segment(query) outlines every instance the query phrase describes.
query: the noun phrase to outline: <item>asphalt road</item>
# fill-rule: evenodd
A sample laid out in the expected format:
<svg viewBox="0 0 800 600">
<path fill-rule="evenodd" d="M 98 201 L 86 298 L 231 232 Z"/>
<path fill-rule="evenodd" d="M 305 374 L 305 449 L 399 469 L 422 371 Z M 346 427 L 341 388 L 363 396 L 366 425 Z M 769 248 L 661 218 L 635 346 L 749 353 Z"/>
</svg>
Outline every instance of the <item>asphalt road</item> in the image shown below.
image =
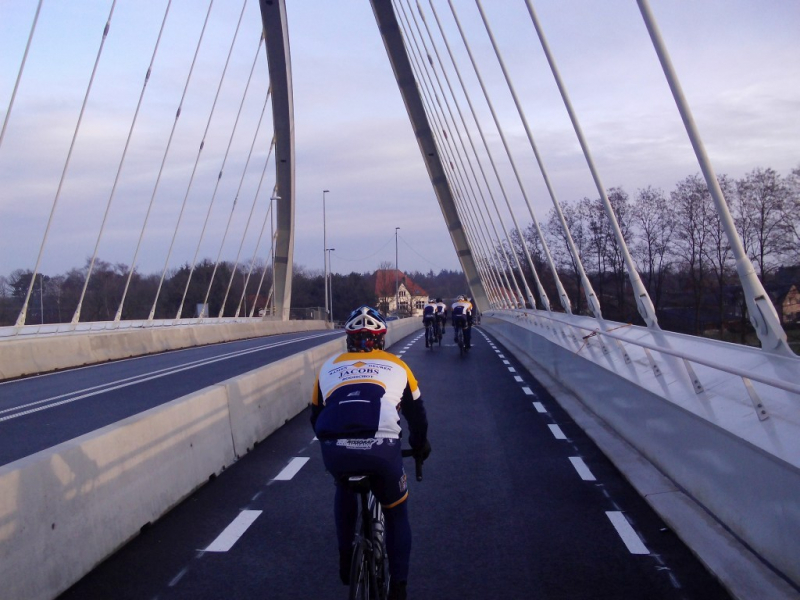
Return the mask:
<svg viewBox="0 0 800 600">
<path fill-rule="evenodd" d="M 331 340 L 343 332 L 322 331 L 285 334 L 205 346 L 163 353 L 0 383 L 0 465 L 5 464 L 110 424 L 195 391 L 236 376 Z"/>
<path fill-rule="evenodd" d="M 442 347 L 426 350 L 421 331 L 390 348 L 404 358 L 417 376 L 429 416 L 432 454 L 426 464 L 422 483 L 410 478 L 409 512 L 414 536 L 409 587 L 410 599 L 635 599 L 721 599 L 729 596 L 539 384 L 512 357 L 478 330 L 473 335 L 474 348 L 462 358 L 449 336 Z M 123 599 L 165 600 L 226 598 L 313 599 L 346 598 L 347 590 L 338 582 L 338 563 L 332 513 L 333 483 L 324 470 L 306 410 L 158 521 L 61 596 L 62 600 Z"/>
</svg>

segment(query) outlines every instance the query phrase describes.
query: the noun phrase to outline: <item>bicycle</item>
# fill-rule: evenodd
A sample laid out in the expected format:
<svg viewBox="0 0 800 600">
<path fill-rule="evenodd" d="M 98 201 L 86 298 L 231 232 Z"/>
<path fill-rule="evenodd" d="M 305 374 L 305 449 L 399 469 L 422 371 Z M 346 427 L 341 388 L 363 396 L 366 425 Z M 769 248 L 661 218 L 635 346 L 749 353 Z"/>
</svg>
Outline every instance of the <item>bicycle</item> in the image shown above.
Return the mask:
<svg viewBox="0 0 800 600">
<path fill-rule="evenodd" d="M 425 321 L 425 333 L 426 347 L 430 347 L 432 349 L 434 344 L 437 340 L 437 331 L 438 327 L 435 319 L 430 319 Z"/>
<path fill-rule="evenodd" d="M 467 351 L 464 338 L 464 327 L 460 324 L 454 324 L 456 331 L 456 338 L 457 344 L 459 348 L 460 354 L 462 355 Z"/>
<path fill-rule="evenodd" d="M 359 494 L 361 507 L 360 520 L 354 542 L 350 576 L 349 600 L 386 600 L 389 587 L 388 560 L 385 543 L 385 524 L 381 507 L 372 493 L 368 474 L 357 474 L 347 477 L 346 484 L 349 489 Z M 422 458 L 415 457 L 417 482 L 422 480 Z M 404 457 L 413 456 L 413 450 L 408 449 L 401 451 Z"/>
</svg>

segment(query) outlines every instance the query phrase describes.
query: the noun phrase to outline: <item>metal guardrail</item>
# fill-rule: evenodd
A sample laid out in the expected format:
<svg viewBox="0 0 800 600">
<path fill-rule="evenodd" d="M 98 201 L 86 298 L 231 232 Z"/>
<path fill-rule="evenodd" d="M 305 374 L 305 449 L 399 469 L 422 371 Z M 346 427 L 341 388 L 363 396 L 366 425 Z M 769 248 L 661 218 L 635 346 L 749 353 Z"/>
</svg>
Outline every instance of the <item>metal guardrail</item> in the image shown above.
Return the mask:
<svg viewBox="0 0 800 600">
<path fill-rule="evenodd" d="M 552 341 L 566 348 L 565 340 L 570 340 L 574 346 L 570 349 L 577 353 L 590 346 L 592 339 L 598 339 L 604 355 L 610 352 L 601 339 L 610 338 L 621 353 L 625 364 L 631 364 L 631 360 L 626 345 L 632 345 L 641 349 L 657 378 L 664 375 L 652 352 L 673 357 L 682 361 L 695 393 L 700 394 L 707 390 L 691 365 L 699 365 L 740 379 L 759 419 L 763 421 L 769 417 L 767 408 L 753 385 L 753 381 L 790 394 L 796 409 L 800 409 L 800 359 L 767 352 L 754 348 L 664 331 L 657 331 L 629 324 L 606 321 L 601 324 L 593 318 L 531 310 L 516 310 L 512 311 L 494 311 L 485 314 L 490 317 L 493 313 L 512 315 L 517 319 L 534 320 L 540 319 L 546 322 L 545 328 L 559 329 L 561 335 L 546 336 Z M 726 363 L 698 353 L 700 344 L 703 349 L 737 353 L 742 360 Z M 787 376 L 781 379 L 765 371 L 768 365 L 774 370 L 780 371 Z M 642 338 L 660 338 L 658 343 Z M 760 371 L 751 367 L 755 362 L 759 364 Z M 574 330 L 578 330 L 581 335 L 576 335 Z M 614 370 L 623 376 L 627 374 Z"/>
</svg>

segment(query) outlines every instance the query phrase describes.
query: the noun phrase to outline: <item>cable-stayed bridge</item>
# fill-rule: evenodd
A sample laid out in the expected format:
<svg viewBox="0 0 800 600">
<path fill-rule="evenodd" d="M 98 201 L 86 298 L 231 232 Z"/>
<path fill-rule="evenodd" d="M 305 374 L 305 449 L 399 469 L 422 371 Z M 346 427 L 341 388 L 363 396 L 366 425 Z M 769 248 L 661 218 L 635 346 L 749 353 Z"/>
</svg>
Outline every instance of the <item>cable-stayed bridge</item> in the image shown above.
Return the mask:
<svg viewBox="0 0 800 600">
<path fill-rule="evenodd" d="M 7 379 L 63 369 L 59 375 L 4 383 L 0 419 L 9 446 L 1 473 L 0 552 L 11 598 L 55 597 L 207 480 L 243 458 L 281 451 L 307 436 L 292 418 L 304 410 L 319 362 L 343 344 L 322 313 L 297 315 L 291 297 L 295 231 L 308 221 L 296 213 L 295 124 L 290 37 L 291 23 L 283 0 L 187 6 L 169 0 L 145 11 L 121 1 L 79 15 L 43 1 L 30 3 L 16 76 L 3 119 L 0 159 L 11 170 L 36 161 L 40 184 L 4 192 L 18 212 L 34 197 L 48 196 L 41 239 L 25 240 L 31 264 L 16 322 L 2 329 L 0 374 Z M 638 10 L 692 145 L 736 266 L 749 318 L 762 347 L 751 348 L 666 332 L 630 252 L 533 2 L 523 1 L 531 35 L 542 52 L 619 247 L 640 325 L 609 321 L 571 232 L 502 47 L 503 23 L 479 0 L 469 10 L 480 19 L 465 28 L 462 2 L 372 1 L 375 20 L 453 246 L 483 317 L 474 353 L 461 359 L 450 344 L 422 353 L 415 319 L 393 322 L 390 340 L 442 404 L 467 404 L 451 429 L 447 410 L 435 409 L 441 441 L 418 502 L 447 507 L 437 520 L 418 515 L 414 525 L 424 563 L 443 573 L 451 560 L 462 568 L 446 577 L 420 576 L 419 588 L 436 597 L 465 597 L 466 565 L 491 564 L 492 577 L 467 586 L 476 596 L 525 597 L 725 597 L 715 578 L 735 597 L 794 597 L 800 577 L 795 557 L 800 536 L 798 414 L 800 375 L 780 320 L 746 253 L 648 2 L 639 0 Z M 570 517 L 537 511 L 570 485 L 538 478 L 562 457 L 585 483 L 599 481 L 591 467 L 608 471 L 608 481 L 588 484 L 609 503 L 600 529 L 614 527 L 630 554 L 649 556 L 649 575 L 628 572 L 627 556 L 590 568 L 598 549 L 543 568 L 542 545 L 555 539 L 573 549 L 599 533 L 545 529 L 546 522 Z M 67 592 L 75 597 L 200 597 L 204 571 L 218 547 L 200 537 L 164 563 L 175 571 L 161 583 L 143 580 L 133 592 L 118 574 L 147 561 L 130 546 L 105 568 Z M 298 542 L 257 537 L 252 552 L 279 560 L 295 555 L 294 579 L 222 570 L 209 597 L 219 597 L 233 579 L 249 579 L 231 598 L 258 594 L 289 598 L 326 594 L 331 582 L 301 581 L 305 555 L 334 559 L 317 528 L 297 526 Z M 578 275 L 585 314 L 577 314 L 540 227 L 519 161 L 520 146 L 534 158 Z M 293 474 L 256 475 L 270 483 L 253 489 L 246 514 L 280 510 L 294 523 L 297 498 L 329 506 L 321 475 L 301 491 L 275 493 L 272 482 L 289 480 L 318 455 L 310 442 L 295 450 Z M 90 256 L 57 323 L 44 323 L 42 270 L 54 257 L 74 253 L 73 264 Z M 124 285 L 102 319 L 86 318 L 87 303 L 102 271 L 98 266 L 118 236 L 130 237 L 130 256 L 120 259 Z M 47 127 L 61 138 L 44 139 L 32 155 L 21 142 L 47 97 L 58 97 L 66 108 Z M 434 550 L 437 544 L 468 544 L 448 515 L 472 513 L 471 527 L 500 530 L 473 549 L 459 549 L 460 562 Z M 41 30 L 59 22 L 83 62 L 56 61 L 68 53 Z M 604 452 L 650 505 L 646 512 L 616 488 L 628 484 L 604 463 Z M 538 246 L 512 251 L 512 238 L 530 219 L 538 233 Z M 158 360 L 123 361 L 100 374 L 74 367 L 175 350 Z M 458 502 L 434 486 L 455 474 L 470 481 Z M 511 99 L 517 125 L 511 137 L 494 103 L 498 94 Z M 46 64 L 51 90 L 25 90 L 30 73 Z M 147 286 L 136 273 L 143 255 L 160 268 Z M 508 373 L 485 372 L 490 387 L 482 387 L 480 362 L 499 360 Z M 448 386 L 432 382 L 440 373 L 457 380 L 468 359 L 472 375 Z M 500 569 L 512 540 L 521 547 L 508 574 Z M 660 520 L 683 541 L 652 539 Z M 171 92 L 175 103 L 149 101 L 158 85 Z M 159 71 L 164 54 L 182 56 L 183 64 Z M 243 459 L 224 479 L 248 479 Z M 539 447 L 538 425 L 556 440 Z M 497 69 L 490 79 L 481 65 L 489 56 Z M 713 575 L 692 564 L 683 542 Z M 454 448 L 474 443 L 479 452 L 460 455 Z M 516 445 L 513 458 L 496 452 L 502 445 Z M 152 292 L 134 305 L 131 289 Z M 255 314 L 258 297 L 267 299 L 263 317 Z M 450 535 L 426 535 L 447 522 Z M 122 120 L 109 108 L 124 103 Z M 219 354 L 203 349 L 224 341 Z M 221 476 L 203 492 L 212 496 Z"/>
</svg>

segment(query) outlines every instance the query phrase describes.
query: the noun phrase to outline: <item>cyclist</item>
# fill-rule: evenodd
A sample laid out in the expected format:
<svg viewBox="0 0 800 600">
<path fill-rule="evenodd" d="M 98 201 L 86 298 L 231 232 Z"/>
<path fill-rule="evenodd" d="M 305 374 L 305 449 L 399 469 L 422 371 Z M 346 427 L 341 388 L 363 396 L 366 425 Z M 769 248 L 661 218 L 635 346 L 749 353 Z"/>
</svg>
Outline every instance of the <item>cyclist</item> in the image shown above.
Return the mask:
<svg viewBox="0 0 800 600">
<path fill-rule="evenodd" d="M 468 350 L 471 346 L 472 309 L 472 304 L 468 301 L 464 295 L 460 295 L 451 307 L 452 313 L 452 322 L 454 329 L 459 327 L 463 328 L 464 336 L 464 345 Z M 456 330 L 454 340 L 457 344 L 457 332 Z"/>
<path fill-rule="evenodd" d="M 448 312 L 446 304 L 442 300 L 442 298 L 436 298 L 436 318 L 440 321 L 441 333 L 444 334 L 447 317 Z"/>
<path fill-rule="evenodd" d="M 389 600 L 405 600 L 411 543 L 411 533 L 407 509 L 407 478 L 402 464 L 399 409 L 403 412 L 410 429 L 409 443 L 416 456 L 424 460 L 430 453 L 431 448 L 427 438 L 427 418 L 417 381 L 407 365 L 399 358 L 383 350 L 387 326 L 382 316 L 373 307 L 361 306 L 352 312 L 344 325 L 347 336 L 347 352 L 330 357 L 322 366 L 312 395 L 311 422 L 318 437 L 326 470 L 333 475 L 336 485 L 334 507 L 340 562 L 340 579 L 348 585 L 358 509 L 358 497 L 339 481 L 354 473 L 369 473 L 373 493 L 383 507 L 386 529 L 386 541 L 390 578 Z"/>
<path fill-rule="evenodd" d="M 429 327 L 435 326 L 436 312 L 437 305 L 433 299 L 429 299 L 427 304 L 423 307 L 423 324 L 426 329 L 426 335 L 425 346 L 428 347 L 430 346 L 427 336 L 427 331 Z"/>
</svg>

